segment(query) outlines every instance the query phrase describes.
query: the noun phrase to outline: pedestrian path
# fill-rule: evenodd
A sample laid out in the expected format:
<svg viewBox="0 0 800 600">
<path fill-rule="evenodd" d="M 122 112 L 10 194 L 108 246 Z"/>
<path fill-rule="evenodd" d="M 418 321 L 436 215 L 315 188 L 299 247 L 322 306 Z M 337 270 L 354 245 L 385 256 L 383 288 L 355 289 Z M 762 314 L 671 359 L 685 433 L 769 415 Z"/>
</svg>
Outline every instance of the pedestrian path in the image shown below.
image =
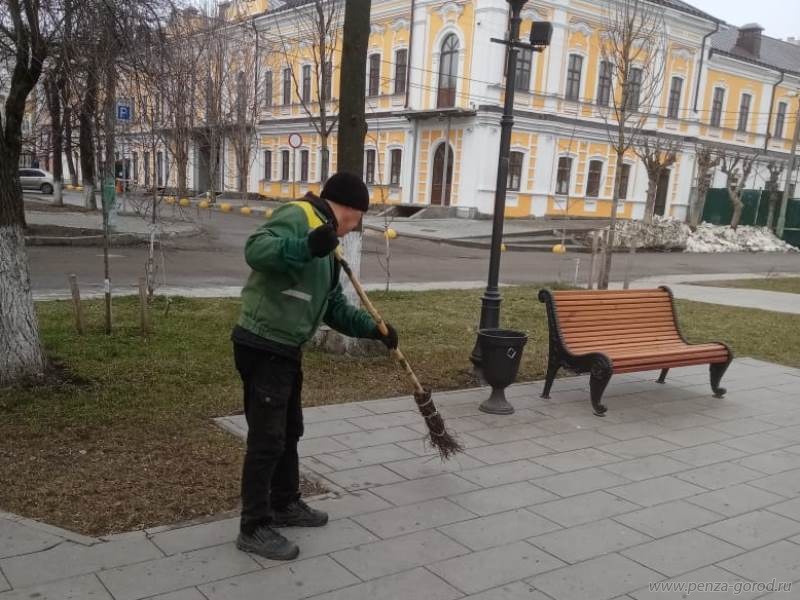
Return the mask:
<svg viewBox="0 0 800 600">
<path fill-rule="evenodd" d="M 657 276 L 632 281 L 630 288 L 644 289 L 663 285 L 668 285 L 676 298 L 721 305 L 758 309 L 793 314 L 800 314 L 800 295 L 790 293 L 751 289 L 704 286 L 693 284 L 693 282 L 765 278 L 767 274 L 737 274 L 726 273 L 722 274 L 673 275 Z M 797 273 L 777 273 L 769 276 L 789 276 L 798 277 Z M 621 284 L 615 283 L 610 287 L 621 288 Z"/>
<path fill-rule="evenodd" d="M 311 504 L 330 513 L 331 523 L 320 529 L 284 529 L 301 548 L 299 559 L 285 564 L 241 553 L 234 546 L 238 523 L 232 514 L 208 522 L 175 525 L 93 539 L 50 528 L 8 514 L 0 515 L 0 600 L 400 600 L 632 600 L 685 598 L 687 594 L 650 591 L 653 582 L 710 582 L 749 589 L 761 582 L 800 582 L 800 370 L 739 357 L 726 374 L 727 398 L 717 399 L 710 394 L 707 366 L 672 369 L 665 385 L 655 384 L 656 372 L 614 376 L 605 395 L 609 409 L 605 419 L 591 415 L 587 377 L 557 379 L 550 401 L 540 399 L 541 382 L 511 386 L 507 393 L 517 412 L 507 416 L 485 415 L 476 408 L 489 390 L 479 389 L 434 394 L 438 406 L 467 449 L 455 459 L 444 463 L 422 442 L 425 427 L 410 397 L 308 408 L 305 412 L 306 430 L 300 448 L 304 470 L 333 490 Z M 798 597 L 796 591 L 771 595 L 762 586 L 755 592 L 718 596 L 778 600 Z M 226 417 L 218 421 L 237 436 L 246 434 L 242 417 Z"/>
<path fill-rule="evenodd" d="M 796 294 L 757 290 L 690 285 L 688 282 L 753 278 L 762 278 L 765 274 L 725 274 L 667 275 L 635 280 L 630 287 L 636 289 L 644 289 L 668 284 L 676 298 L 708 303 L 759 309 L 800 315 L 800 297 Z M 226 297 L 238 297 L 242 288 L 238 286 L 210 286 L 196 287 L 170 286 L 158 288 L 157 293 L 162 295 L 201 298 Z M 486 285 L 484 281 L 410 282 L 392 282 L 390 290 L 395 291 L 416 291 L 482 289 Z M 70 299 L 70 291 L 66 289 L 38 290 L 33 293 L 36 300 Z M 84 284 L 81 290 L 82 299 L 101 298 L 104 293 L 103 286 L 99 283 L 94 285 Z M 120 295 L 136 295 L 139 289 L 132 286 L 117 286 L 114 293 Z M 367 291 L 381 291 L 385 289 L 385 283 L 369 283 L 364 285 Z M 611 289 L 622 289 L 622 283 L 612 282 Z M 785 276 L 797 276 L 789 273 Z"/>
<path fill-rule="evenodd" d="M 206 286 L 200 287 L 162 286 L 156 289 L 156 294 L 173 297 L 208 298 L 239 298 L 241 291 L 242 285 L 233 286 Z M 452 290 L 481 289 L 487 284 L 483 281 L 446 281 L 444 282 L 406 282 L 392 283 L 390 289 L 396 292 L 415 292 L 439 290 Z M 34 292 L 34 299 L 38 301 L 49 300 L 62 300 L 71 298 L 69 289 L 57 289 L 55 290 L 38 290 Z M 82 284 L 81 291 L 82 299 L 100 298 L 104 296 L 104 290 L 101 284 Z M 115 286 L 114 295 L 138 295 L 138 287 L 132 286 Z M 363 286 L 367 292 L 383 291 L 387 288 L 384 283 L 365 283 Z"/>
</svg>

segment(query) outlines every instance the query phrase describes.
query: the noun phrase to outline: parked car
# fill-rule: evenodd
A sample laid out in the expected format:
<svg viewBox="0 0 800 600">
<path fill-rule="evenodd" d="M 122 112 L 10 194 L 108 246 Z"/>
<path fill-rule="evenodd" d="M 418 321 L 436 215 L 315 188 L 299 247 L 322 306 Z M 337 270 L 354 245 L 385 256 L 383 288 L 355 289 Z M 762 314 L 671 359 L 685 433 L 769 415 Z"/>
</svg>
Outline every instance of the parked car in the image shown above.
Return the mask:
<svg viewBox="0 0 800 600">
<path fill-rule="evenodd" d="M 54 179 L 52 174 L 41 169 L 35 168 L 21 168 L 19 172 L 20 183 L 23 190 L 35 190 L 40 191 L 45 194 L 52 194 L 54 190 Z"/>
</svg>

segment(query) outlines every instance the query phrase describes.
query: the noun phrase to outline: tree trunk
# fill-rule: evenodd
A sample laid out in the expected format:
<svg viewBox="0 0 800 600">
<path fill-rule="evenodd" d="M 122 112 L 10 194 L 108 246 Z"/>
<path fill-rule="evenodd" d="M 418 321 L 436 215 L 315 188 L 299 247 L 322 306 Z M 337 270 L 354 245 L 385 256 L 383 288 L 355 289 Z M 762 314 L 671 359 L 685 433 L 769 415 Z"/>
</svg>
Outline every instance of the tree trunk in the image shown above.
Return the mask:
<svg viewBox="0 0 800 600">
<path fill-rule="evenodd" d="M 330 160 L 329 147 L 329 139 L 327 133 L 322 133 L 320 136 L 320 157 L 321 161 L 320 178 L 321 187 L 326 182 L 329 176 L 329 164 Z"/>
<path fill-rule="evenodd" d="M 57 206 L 63 205 L 62 187 L 63 175 L 62 153 L 63 147 L 61 113 L 61 95 L 59 90 L 60 82 L 58 85 L 51 79 L 47 79 L 45 84 L 51 123 L 52 150 L 53 158 L 52 170 L 54 181 L 54 197 L 53 204 Z"/>
<path fill-rule="evenodd" d="M 648 185 L 643 222 L 648 225 L 652 224 L 654 212 L 659 174 L 658 172 L 648 172 Z"/>
<path fill-rule="evenodd" d="M 775 215 L 777 206 L 780 199 L 780 196 L 777 191 L 774 190 L 770 192 L 766 225 L 771 231 L 775 232 Z"/>
<path fill-rule="evenodd" d="M 176 183 L 178 195 L 179 199 L 183 197 L 187 194 L 187 170 L 188 160 L 186 153 L 182 153 L 180 159 L 177 154 L 175 155 L 177 176 L 177 181 Z"/>
<path fill-rule="evenodd" d="M 702 185 L 695 188 L 695 196 L 694 201 L 691 206 L 689 226 L 693 231 L 697 229 L 704 211 L 706 190 L 702 189 Z"/>
<path fill-rule="evenodd" d="M 742 211 L 744 206 L 741 197 L 741 193 L 737 190 L 735 191 L 729 188 L 728 192 L 733 209 L 731 221 L 731 228 L 735 230 L 737 229 L 741 218 Z"/>
<path fill-rule="evenodd" d="M 110 58 L 106 66 L 105 79 L 104 117 L 105 153 L 102 176 L 101 187 L 106 181 L 115 179 L 115 143 L 116 145 L 115 132 L 116 120 L 115 111 L 117 76 L 116 65 L 114 60 Z"/>
<path fill-rule="evenodd" d="M 607 247 L 598 282 L 598 289 L 607 289 L 609 284 L 612 261 L 613 250 L 615 242 L 615 231 L 617 219 L 617 211 L 619 203 L 619 192 L 624 154 L 624 152 L 617 151 L 616 156 L 615 178 L 614 182 L 610 221 Z"/>
<path fill-rule="evenodd" d="M 220 143 L 219 136 L 214 133 L 210 135 L 211 141 L 209 151 L 209 183 L 210 199 L 211 203 L 216 202 L 216 197 L 219 180 Z"/>
<path fill-rule="evenodd" d="M 371 0 L 345 0 L 345 7 L 342 44 L 339 114 L 337 144 L 337 171 L 348 171 L 359 175 L 363 172 L 364 140 L 367 130 L 365 111 L 366 63 L 370 31 Z M 354 274 L 359 278 L 362 249 L 362 228 L 360 224 L 358 228 L 344 237 L 342 241 L 343 253 Z M 327 348 L 354 354 L 362 354 L 371 344 L 359 344 L 354 340 L 349 340 L 341 336 L 329 334 L 326 344 Z M 356 306 L 360 304 L 358 296 L 346 275 L 342 271 L 341 280 L 344 293 L 350 303 Z M 331 343 L 330 338 L 338 339 L 339 343 Z"/>
<path fill-rule="evenodd" d="M 337 146 L 338 171 L 349 171 L 360 175 L 363 171 L 364 149 L 364 140 L 367 130 L 365 114 L 366 57 L 369 44 L 371 0 L 346 0 L 342 44 L 339 114 Z"/>
<path fill-rule="evenodd" d="M 95 170 L 95 151 L 93 131 L 93 127 L 97 102 L 97 75 L 94 69 L 89 69 L 87 73 L 86 88 L 79 116 L 80 132 L 79 130 L 81 171 L 84 189 L 84 207 L 90 209 L 97 210 L 97 204 L 94 192 Z"/>
<path fill-rule="evenodd" d="M 341 64 L 340 96 L 337 147 L 337 170 L 350 172 L 361 175 L 363 171 L 364 151 L 364 141 L 367 130 L 365 115 L 366 59 L 369 44 L 370 26 L 371 0 L 345 0 L 345 7 Z M 362 228 L 360 223 L 358 229 L 344 237 L 343 244 L 346 258 L 351 265 L 355 274 L 360 277 L 360 270 L 362 239 Z M 350 301 L 358 305 L 358 296 L 343 273 L 343 285 L 345 293 Z"/>
<path fill-rule="evenodd" d="M 64 110 L 63 122 L 64 130 L 64 151 L 67 161 L 67 165 L 71 186 L 78 186 L 78 179 L 74 159 L 72 137 L 73 135 L 71 118 L 72 120 L 71 109 L 69 106 L 65 105 Z"/>
<path fill-rule="evenodd" d="M 0 139 L 0 256 L 2 260 L 0 264 L 0 325 L 0 387 L 22 380 L 39 378 L 44 374 L 45 360 L 39 340 L 39 328 L 31 291 L 28 261 L 24 240 L 24 217 L 22 193 L 17 175 L 17 167 L 19 159 L 19 144 L 8 143 Z"/>
</svg>

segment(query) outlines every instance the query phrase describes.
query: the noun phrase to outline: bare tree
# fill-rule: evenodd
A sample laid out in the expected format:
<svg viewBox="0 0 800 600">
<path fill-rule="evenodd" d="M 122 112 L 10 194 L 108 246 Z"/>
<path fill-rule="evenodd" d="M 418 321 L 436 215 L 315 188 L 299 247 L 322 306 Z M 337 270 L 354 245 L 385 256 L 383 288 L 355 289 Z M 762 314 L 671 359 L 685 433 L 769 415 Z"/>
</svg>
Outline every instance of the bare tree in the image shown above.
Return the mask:
<svg viewBox="0 0 800 600">
<path fill-rule="evenodd" d="M 166 27 L 164 36 L 153 36 L 152 50 L 160 54 L 157 77 L 153 77 L 153 87 L 163 93 L 167 104 L 164 117 L 166 130 L 166 141 L 176 166 L 176 189 L 179 199 L 187 193 L 189 155 L 196 125 L 197 93 L 198 80 L 202 81 L 202 75 L 203 56 L 201 44 L 204 39 L 197 31 L 205 26 L 205 19 L 197 10 L 192 8 L 181 11 L 174 11 Z"/>
<path fill-rule="evenodd" d="M 707 193 L 711 186 L 713 170 L 720 162 L 720 158 L 710 147 L 701 145 L 697 147 L 695 152 L 696 170 L 696 195 L 690 209 L 690 227 L 694 230 L 698 227 L 703 215 Z"/>
<path fill-rule="evenodd" d="M 682 145 L 680 140 L 656 135 L 642 136 L 632 148 L 644 165 L 648 175 L 648 187 L 643 221 L 647 224 L 651 224 L 653 219 L 658 183 L 661 175 L 676 162 Z"/>
<path fill-rule="evenodd" d="M 605 121 L 609 140 L 616 156 L 616 166 L 612 200 L 608 247 L 599 283 L 599 288 L 607 288 L 610 274 L 619 201 L 623 159 L 626 153 L 636 145 L 662 91 L 666 47 L 664 13 L 663 8 L 645 0 L 609 0 L 601 34 L 601 59 L 610 65 L 618 88 L 609 94 L 608 105 L 600 111 Z"/>
<path fill-rule="evenodd" d="M 260 39 L 259 33 L 252 20 L 230 26 L 233 37 L 233 60 L 237 70 L 235 77 L 229 77 L 225 80 L 224 109 L 226 128 L 236 161 L 236 189 L 241 193 L 243 201 L 247 202 L 247 193 L 251 162 L 254 157 L 255 129 L 259 113 L 259 67 L 261 58 Z"/>
<path fill-rule="evenodd" d="M 779 180 L 786 166 L 785 162 L 770 161 L 767 166 L 769 173 L 769 178 L 765 185 L 769 195 L 768 199 L 769 205 L 767 220 L 765 225 L 771 230 L 775 231 L 775 217 L 781 198 L 781 193 L 779 189 L 780 185 Z"/>
<path fill-rule="evenodd" d="M 310 123 L 319 137 L 321 158 L 320 180 L 324 183 L 328 178 L 330 165 L 329 138 L 338 122 L 338 107 L 332 95 L 333 69 L 334 56 L 339 50 L 339 32 L 342 16 L 342 0 L 312 0 L 311 2 L 295 8 L 294 22 L 298 25 L 297 38 L 289 40 L 280 35 L 282 53 L 289 67 L 295 92 Z M 306 73 L 301 70 L 299 76 L 295 65 L 299 64 L 301 57 L 301 40 L 307 44 L 311 54 L 311 64 L 307 66 L 313 70 L 314 85 L 312 90 L 311 78 L 306 78 Z M 279 16 L 275 15 L 275 23 L 280 34 Z"/>
<path fill-rule="evenodd" d="M 45 358 L 40 342 L 38 323 L 32 297 L 27 254 L 25 250 L 23 197 L 18 174 L 18 167 L 21 148 L 21 131 L 28 98 L 40 78 L 47 55 L 50 37 L 57 27 L 55 18 L 36 0 L 7 0 L 0 8 L 0 52 L 10 75 L 4 110 L 0 112 L 0 256 L 3 260 L 0 273 L 0 387 L 25 379 L 42 377 L 45 369 Z"/>
<path fill-rule="evenodd" d="M 720 152 L 721 165 L 720 170 L 726 174 L 726 186 L 733 211 L 731 219 L 731 228 L 736 230 L 739 224 L 743 208 L 742 195 L 747 181 L 758 157 L 756 152 L 738 151 L 734 152 Z"/>
<path fill-rule="evenodd" d="M 97 204 L 95 193 L 96 169 L 95 122 L 98 100 L 98 91 L 99 85 L 97 73 L 97 65 L 93 64 L 86 67 L 83 93 L 80 105 L 79 120 L 79 138 L 81 171 L 84 195 L 84 207 L 97 210 Z"/>
<path fill-rule="evenodd" d="M 199 101 L 204 113 L 204 120 L 198 136 L 202 146 L 201 150 L 204 156 L 207 151 L 207 169 L 210 201 L 214 202 L 220 184 L 220 158 L 225 129 L 224 109 L 225 93 L 230 75 L 229 67 L 231 55 L 229 40 L 226 30 L 227 26 L 219 14 L 207 11 L 203 13 L 207 25 L 197 34 L 202 37 L 201 45 L 202 49 L 203 67 L 197 78 L 202 78 L 199 88 Z"/>
<path fill-rule="evenodd" d="M 63 143 L 63 131 L 60 87 L 57 81 L 62 76 L 57 73 L 50 73 L 44 82 L 49 111 L 50 123 L 51 148 L 53 160 L 51 170 L 53 175 L 54 185 L 53 193 L 54 197 L 53 204 L 59 206 L 63 205 L 62 187 L 63 183 L 63 167 L 62 163 Z"/>
<path fill-rule="evenodd" d="M 74 97 L 71 91 L 71 86 L 67 80 L 67 69 L 64 70 L 65 77 L 58 80 L 59 90 L 61 97 L 61 104 L 63 108 L 63 115 L 62 119 L 63 129 L 63 149 L 67 162 L 67 167 L 70 179 L 70 183 L 73 187 L 78 185 L 78 176 L 75 164 L 73 131 L 75 126 L 74 119 L 75 110 L 72 103 Z"/>
</svg>

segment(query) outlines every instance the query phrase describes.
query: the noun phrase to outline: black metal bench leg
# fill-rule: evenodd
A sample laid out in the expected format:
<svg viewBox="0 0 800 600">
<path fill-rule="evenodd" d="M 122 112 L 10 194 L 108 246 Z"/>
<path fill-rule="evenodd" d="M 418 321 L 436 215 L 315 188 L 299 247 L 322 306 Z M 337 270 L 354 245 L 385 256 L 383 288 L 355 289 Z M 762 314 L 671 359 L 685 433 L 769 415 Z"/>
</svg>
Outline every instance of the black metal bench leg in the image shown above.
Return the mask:
<svg viewBox="0 0 800 600">
<path fill-rule="evenodd" d="M 665 384 L 665 379 L 670 369 L 666 368 L 661 370 L 659 378 L 657 379 L 657 383 L 661 384 Z"/>
<path fill-rule="evenodd" d="M 548 363 L 544 388 L 540 397 L 543 399 L 550 399 L 550 391 L 555 378 L 558 371 L 561 366 L 551 358 Z"/>
<path fill-rule="evenodd" d="M 596 363 L 592 365 L 590 372 L 590 395 L 593 408 L 594 414 L 601 417 L 605 415 L 607 408 L 601 401 L 604 392 L 612 375 L 612 371 L 610 365 L 600 363 Z"/>
<path fill-rule="evenodd" d="M 714 397 L 721 398 L 725 395 L 727 390 L 719 385 L 724 374 L 731 362 L 730 360 L 724 363 L 709 364 L 710 382 Z"/>
</svg>

